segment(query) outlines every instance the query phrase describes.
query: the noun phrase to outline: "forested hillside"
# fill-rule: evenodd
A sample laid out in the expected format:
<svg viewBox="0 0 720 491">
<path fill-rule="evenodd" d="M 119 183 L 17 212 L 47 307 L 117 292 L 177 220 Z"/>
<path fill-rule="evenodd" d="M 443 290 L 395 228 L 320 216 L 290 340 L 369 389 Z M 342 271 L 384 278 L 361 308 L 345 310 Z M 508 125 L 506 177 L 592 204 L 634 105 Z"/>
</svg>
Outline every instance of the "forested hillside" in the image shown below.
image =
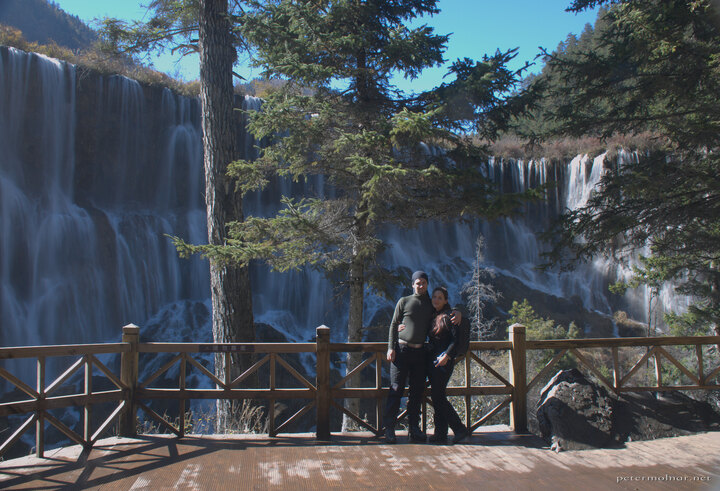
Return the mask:
<svg viewBox="0 0 720 491">
<path fill-rule="evenodd" d="M 518 121 L 517 132 L 532 138 L 595 136 L 606 139 L 618 135 L 648 134 L 654 145 L 637 160 L 610 168 L 586 205 L 565 214 L 559 227 L 549 235 L 556 244 L 554 260 L 565 262 L 569 258 L 584 260 L 597 254 L 617 256 L 642 253 L 632 279 L 616 289 L 644 285 L 656 292 L 666 281 L 674 282 L 677 292 L 693 296 L 694 302 L 685 315 L 665 318 L 678 333 L 720 331 L 720 182 L 719 177 L 720 115 L 720 15 L 716 2 L 672 0 L 619 1 L 574 0 L 570 9 L 578 10 L 606 3 L 594 28 L 589 28 L 577 39 L 571 37 L 554 52 L 546 55 L 546 65 L 539 77 L 527 82 L 541 93 L 533 116 Z"/>
<path fill-rule="evenodd" d="M 59 45 L 74 50 L 86 49 L 97 40 L 97 34 L 76 16 L 69 15 L 53 2 L 45 0 L 1 0 L 0 5 L 0 24 L 12 26 L 22 31 L 24 38 L 29 41 L 47 44 L 53 41 Z"/>
</svg>

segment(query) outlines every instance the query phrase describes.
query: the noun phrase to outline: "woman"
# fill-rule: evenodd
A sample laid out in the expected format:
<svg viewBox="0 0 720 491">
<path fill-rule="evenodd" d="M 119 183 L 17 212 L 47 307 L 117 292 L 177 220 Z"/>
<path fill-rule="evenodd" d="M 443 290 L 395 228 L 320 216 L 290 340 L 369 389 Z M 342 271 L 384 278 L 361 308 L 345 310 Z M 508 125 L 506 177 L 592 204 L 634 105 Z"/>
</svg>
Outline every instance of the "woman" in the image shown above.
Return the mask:
<svg viewBox="0 0 720 491">
<path fill-rule="evenodd" d="M 448 290 L 443 287 L 438 287 L 433 290 L 431 300 L 435 311 L 435 315 L 429 336 L 428 372 L 431 384 L 431 397 L 434 410 L 434 420 L 435 428 L 434 435 L 428 439 L 433 443 L 447 443 L 448 425 L 454 432 L 453 443 L 458 443 L 469 435 L 469 431 L 462 422 L 456 411 L 447 399 L 446 388 L 454 369 L 455 345 L 458 327 L 452 323 L 450 317 L 451 311 L 448 301 Z"/>
</svg>

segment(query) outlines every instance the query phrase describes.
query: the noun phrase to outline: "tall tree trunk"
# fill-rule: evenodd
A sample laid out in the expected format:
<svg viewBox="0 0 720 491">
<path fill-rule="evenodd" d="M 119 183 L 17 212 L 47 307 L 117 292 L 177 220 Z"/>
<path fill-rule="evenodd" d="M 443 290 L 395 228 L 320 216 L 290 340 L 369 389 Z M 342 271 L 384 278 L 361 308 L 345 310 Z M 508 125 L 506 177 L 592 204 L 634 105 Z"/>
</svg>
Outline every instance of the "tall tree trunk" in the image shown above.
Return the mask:
<svg viewBox="0 0 720 491">
<path fill-rule="evenodd" d="M 233 46 L 228 15 L 228 0 L 203 0 L 200 8 L 199 25 L 200 71 L 202 118 L 208 238 L 210 244 L 219 245 L 224 244 L 226 239 L 226 226 L 229 221 L 243 219 L 241 196 L 237 196 L 226 174 L 227 165 L 235 158 L 235 131 L 233 113 L 232 67 L 237 56 Z M 249 275 L 247 268 L 226 267 L 210 261 L 213 335 L 215 342 L 253 342 L 255 338 Z M 230 401 L 218 402 L 218 432 L 224 432 L 238 423 L 232 413 Z M 215 372 L 221 380 L 225 377 L 223 354 L 217 354 L 215 360 Z M 238 354 L 232 357 L 231 377 L 236 377 L 242 368 Z"/>
<path fill-rule="evenodd" d="M 356 256 L 351 263 L 349 280 L 350 300 L 348 326 L 348 342 L 361 342 L 363 335 L 364 280 L 364 265 L 362 260 Z M 362 359 L 362 353 L 354 353 L 352 352 L 347 354 L 347 364 L 346 373 L 348 373 L 360 363 Z M 345 399 L 344 405 L 346 409 L 359 416 L 359 399 Z M 343 414 L 342 431 L 349 431 L 358 428 L 353 420 L 347 416 Z M 347 381 L 346 387 L 360 387 L 360 374 L 356 374 L 354 377 Z"/>
<path fill-rule="evenodd" d="M 365 281 L 364 261 L 360 256 L 360 241 L 367 237 L 368 230 L 365 216 L 367 211 L 366 205 L 361 202 L 355 212 L 356 223 L 354 228 L 355 242 L 349 276 L 350 301 L 348 323 L 348 342 L 361 342 L 363 334 L 364 287 Z M 365 121 L 359 126 L 368 128 L 372 126 L 372 118 L 367 115 L 372 112 L 366 67 L 366 54 L 361 50 L 357 55 L 358 74 L 355 79 L 356 90 L 358 94 L 358 106 L 361 111 L 365 111 Z M 362 361 L 362 353 L 352 353 L 347 354 L 346 373 L 351 371 Z M 344 404 L 345 409 L 360 417 L 360 399 L 345 399 Z M 342 424 L 342 431 L 349 431 L 358 428 L 353 420 L 344 414 Z M 347 387 L 360 387 L 361 375 L 357 374 L 345 383 Z M 361 0 L 356 0 L 357 5 L 360 6 Z"/>
<path fill-rule="evenodd" d="M 715 336 L 720 336 L 720 322 L 718 322 L 717 314 L 720 303 L 720 272 L 716 266 L 716 264 L 713 260 L 710 264 L 710 281 L 711 289 L 710 294 L 711 310 L 714 319 L 711 322 L 712 328 Z M 720 354 L 720 344 L 715 346 Z"/>
</svg>

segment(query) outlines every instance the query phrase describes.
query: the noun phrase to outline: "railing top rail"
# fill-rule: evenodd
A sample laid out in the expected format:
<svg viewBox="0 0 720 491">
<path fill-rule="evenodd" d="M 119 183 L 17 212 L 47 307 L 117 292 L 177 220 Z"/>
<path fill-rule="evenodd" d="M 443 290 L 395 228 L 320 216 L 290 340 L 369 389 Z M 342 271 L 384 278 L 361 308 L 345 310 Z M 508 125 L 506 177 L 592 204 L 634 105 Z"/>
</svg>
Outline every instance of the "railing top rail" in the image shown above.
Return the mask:
<svg viewBox="0 0 720 491">
<path fill-rule="evenodd" d="M 379 352 L 384 353 L 387 349 L 387 342 L 348 342 L 344 343 L 330 343 L 328 348 L 330 352 Z"/>
<path fill-rule="evenodd" d="M 471 341 L 469 345 L 469 350 L 475 351 L 478 350 L 507 350 L 512 349 L 512 342 L 508 341 Z"/>
<path fill-rule="evenodd" d="M 91 354 L 120 353 L 127 352 L 131 350 L 129 343 L 99 343 L 95 344 L 56 345 L 38 346 L 0 347 L 0 359 L 36 358 L 39 356 L 69 356 Z"/>
<path fill-rule="evenodd" d="M 139 343 L 138 350 L 141 353 L 194 353 L 211 352 L 215 353 L 219 352 L 254 353 L 297 353 L 310 352 L 314 353 L 316 350 L 316 343 Z"/>
<path fill-rule="evenodd" d="M 347 342 L 345 343 L 329 343 L 329 350 L 332 352 L 385 352 L 388 346 L 387 342 Z M 469 349 L 474 351 L 483 350 L 507 350 L 512 348 L 512 343 L 508 341 L 471 341 Z"/>
<path fill-rule="evenodd" d="M 681 337 L 643 337 L 609 338 L 575 339 L 570 340 L 566 339 L 554 340 L 527 340 L 526 345 L 527 349 L 549 349 L 582 348 L 623 347 L 688 345 L 720 344 L 720 336 L 683 336 Z"/>
<path fill-rule="evenodd" d="M 603 338 L 580 339 L 527 340 L 527 349 L 551 349 L 656 346 L 720 344 L 720 336 L 686 336 L 666 337 L 653 337 Z M 316 343 L 139 343 L 139 351 L 147 353 L 168 352 L 233 352 L 286 353 L 316 352 Z M 130 351 L 129 343 L 104 343 L 32 346 L 0 347 L 0 359 L 35 358 L 39 356 L 68 356 L 90 354 L 121 353 Z M 354 343 L 329 343 L 330 351 L 337 352 L 363 351 L 368 352 L 384 352 L 388 344 L 384 342 L 356 342 Z M 507 350 L 512 348 L 510 341 L 471 341 L 470 350 Z"/>
</svg>

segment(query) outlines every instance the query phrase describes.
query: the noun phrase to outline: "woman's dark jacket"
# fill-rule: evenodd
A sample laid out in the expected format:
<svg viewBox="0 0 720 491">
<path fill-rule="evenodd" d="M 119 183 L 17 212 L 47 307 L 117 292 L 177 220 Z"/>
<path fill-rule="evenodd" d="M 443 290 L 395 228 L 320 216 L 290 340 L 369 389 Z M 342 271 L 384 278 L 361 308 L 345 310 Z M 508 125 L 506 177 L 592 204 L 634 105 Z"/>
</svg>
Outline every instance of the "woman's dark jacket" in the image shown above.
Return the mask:
<svg viewBox="0 0 720 491">
<path fill-rule="evenodd" d="M 436 357 L 443 353 L 447 353 L 453 360 L 456 355 L 455 343 L 457 338 L 457 326 L 451 322 L 450 315 L 452 311 L 448 305 L 443 311 L 436 313 L 436 316 L 440 316 L 440 319 L 434 319 L 429 335 L 429 340 L 430 350 Z M 442 322 L 444 326 L 439 335 L 434 335 L 433 331 L 436 321 Z"/>
</svg>

